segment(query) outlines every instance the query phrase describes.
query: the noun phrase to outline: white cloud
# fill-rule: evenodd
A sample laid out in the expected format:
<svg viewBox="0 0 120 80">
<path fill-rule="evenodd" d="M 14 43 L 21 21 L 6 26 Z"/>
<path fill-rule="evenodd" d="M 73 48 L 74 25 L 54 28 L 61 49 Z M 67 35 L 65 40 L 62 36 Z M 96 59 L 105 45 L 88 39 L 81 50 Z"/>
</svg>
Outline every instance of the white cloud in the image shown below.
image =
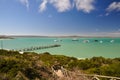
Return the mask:
<svg viewBox="0 0 120 80">
<path fill-rule="evenodd" d="M 52 4 L 58 11 L 59 12 L 64 12 L 70 9 L 71 7 L 70 0 L 43 0 L 39 7 L 39 12 L 42 12 L 46 10 L 47 3 Z"/>
<path fill-rule="evenodd" d="M 120 11 L 120 2 L 114 2 L 110 4 L 106 10 L 109 12 L 116 10 L 114 11 Z"/>
<path fill-rule="evenodd" d="M 39 12 L 42 12 L 46 10 L 46 5 L 48 1 L 47 0 L 43 0 L 40 6 L 39 7 Z"/>
<path fill-rule="evenodd" d="M 94 0 L 72 0 L 74 1 L 70 0 L 43 0 L 39 7 L 39 12 L 41 12 L 45 11 L 47 7 L 46 8 L 47 4 L 48 3 L 52 5 L 56 8 L 58 12 L 64 12 L 69 10 L 73 8 L 74 7 L 78 8 L 77 9 L 77 10 L 82 11 L 86 13 L 90 13 L 91 11 L 95 9 L 95 6 L 94 8 L 93 3 L 96 1 Z"/>
<path fill-rule="evenodd" d="M 95 0 L 75 0 L 75 2 L 77 10 L 80 10 L 84 12 L 89 13 L 96 8 L 93 6 L 93 2 L 94 4 Z"/>
<path fill-rule="evenodd" d="M 21 3 L 27 7 L 28 10 L 29 8 L 29 1 L 27 0 L 19 0 Z"/>
<path fill-rule="evenodd" d="M 71 9 L 71 5 L 70 0 L 50 0 L 50 3 L 54 5 L 53 6 L 59 11 L 57 12 L 64 12 Z"/>
</svg>

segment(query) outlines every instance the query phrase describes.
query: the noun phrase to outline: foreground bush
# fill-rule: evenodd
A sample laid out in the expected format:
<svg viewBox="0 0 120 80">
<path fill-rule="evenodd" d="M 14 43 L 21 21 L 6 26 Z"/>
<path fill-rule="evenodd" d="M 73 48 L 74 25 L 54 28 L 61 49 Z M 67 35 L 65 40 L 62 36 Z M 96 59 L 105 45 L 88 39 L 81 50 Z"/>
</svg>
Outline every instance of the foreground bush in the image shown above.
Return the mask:
<svg viewBox="0 0 120 80">
<path fill-rule="evenodd" d="M 66 69 L 70 71 L 74 71 L 75 70 L 80 71 L 84 73 L 93 74 L 104 75 L 109 76 L 113 76 L 120 77 L 120 58 L 109 59 L 101 57 L 94 57 L 90 59 L 78 60 L 77 58 L 64 56 L 62 55 L 51 55 L 50 53 L 46 52 L 42 54 L 38 54 L 33 52 L 26 52 L 23 54 L 18 54 L 20 53 L 16 51 L 12 51 L 0 50 L 0 80 L 33 80 L 37 79 L 35 80 L 54 80 L 53 72 L 51 68 L 52 66 L 57 65 L 62 66 Z"/>
</svg>

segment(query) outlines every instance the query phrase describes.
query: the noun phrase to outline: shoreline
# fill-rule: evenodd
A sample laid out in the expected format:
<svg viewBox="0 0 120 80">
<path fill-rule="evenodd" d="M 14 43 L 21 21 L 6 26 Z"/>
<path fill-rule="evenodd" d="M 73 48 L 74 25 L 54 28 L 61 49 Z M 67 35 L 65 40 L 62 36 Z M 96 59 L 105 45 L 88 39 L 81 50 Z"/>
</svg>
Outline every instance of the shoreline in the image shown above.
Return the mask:
<svg viewBox="0 0 120 80">
<path fill-rule="evenodd" d="M 49 38 L 120 38 L 120 36 L 71 36 L 73 35 L 69 36 L 65 35 L 66 36 L 48 36 L 34 35 L 8 35 L 6 36 L 0 36 L 0 38 L 3 37 L 3 38 L 7 38 L 20 37 L 29 37 L 27 38 L 31 37 L 29 38 L 34 37 Z"/>
<path fill-rule="evenodd" d="M 0 36 L 0 39 L 15 39 L 13 37 L 7 36 Z"/>
</svg>

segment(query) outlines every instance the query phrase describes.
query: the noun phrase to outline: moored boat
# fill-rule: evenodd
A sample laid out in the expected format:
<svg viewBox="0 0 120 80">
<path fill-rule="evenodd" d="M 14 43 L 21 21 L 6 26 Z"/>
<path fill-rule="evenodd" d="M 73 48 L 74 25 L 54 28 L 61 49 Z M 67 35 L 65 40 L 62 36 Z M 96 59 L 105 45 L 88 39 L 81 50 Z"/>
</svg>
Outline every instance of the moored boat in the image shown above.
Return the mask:
<svg viewBox="0 0 120 80">
<path fill-rule="evenodd" d="M 109 41 L 112 43 L 115 41 L 113 40 Z"/>
<path fill-rule="evenodd" d="M 73 38 L 72 41 L 79 41 L 77 38 Z"/>
<path fill-rule="evenodd" d="M 89 40 L 84 40 L 83 43 L 89 43 Z"/>
</svg>

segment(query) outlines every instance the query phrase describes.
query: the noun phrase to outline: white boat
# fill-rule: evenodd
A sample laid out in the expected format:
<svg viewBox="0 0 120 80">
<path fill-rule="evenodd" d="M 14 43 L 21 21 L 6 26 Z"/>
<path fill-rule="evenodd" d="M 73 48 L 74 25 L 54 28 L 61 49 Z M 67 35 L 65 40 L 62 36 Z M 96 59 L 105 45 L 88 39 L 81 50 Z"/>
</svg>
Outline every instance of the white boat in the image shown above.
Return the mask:
<svg viewBox="0 0 120 80">
<path fill-rule="evenodd" d="M 58 42 L 58 40 L 54 40 L 54 42 Z"/>
<path fill-rule="evenodd" d="M 100 42 L 101 43 L 103 43 L 102 39 Z"/>
<path fill-rule="evenodd" d="M 73 38 L 72 41 L 79 41 L 77 38 Z"/>
<path fill-rule="evenodd" d="M 83 43 L 89 43 L 89 40 L 84 40 Z"/>
<path fill-rule="evenodd" d="M 109 41 L 112 43 L 115 41 L 113 40 Z"/>
<path fill-rule="evenodd" d="M 59 39 L 55 39 L 54 42 L 61 42 L 63 40 Z"/>
</svg>

